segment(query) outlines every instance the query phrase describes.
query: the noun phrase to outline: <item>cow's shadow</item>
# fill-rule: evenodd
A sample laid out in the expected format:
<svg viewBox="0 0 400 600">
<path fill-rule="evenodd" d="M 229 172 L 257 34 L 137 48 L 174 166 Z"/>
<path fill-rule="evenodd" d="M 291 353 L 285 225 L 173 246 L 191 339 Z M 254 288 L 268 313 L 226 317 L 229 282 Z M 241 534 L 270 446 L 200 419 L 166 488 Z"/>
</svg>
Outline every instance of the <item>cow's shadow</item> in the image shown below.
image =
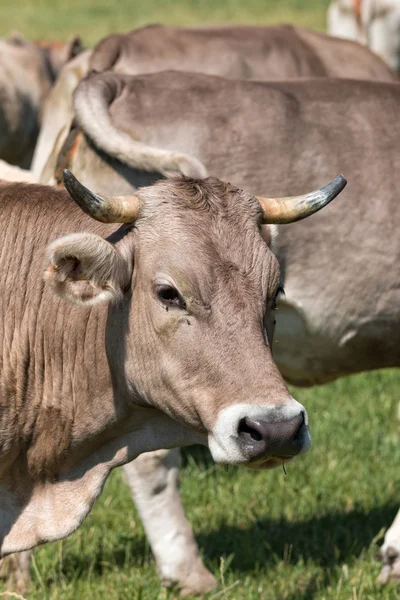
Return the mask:
<svg viewBox="0 0 400 600">
<path fill-rule="evenodd" d="M 240 572 L 253 571 L 256 565 L 267 565 L 276 564 L 286 557 L 292 564 L 301 559 L 305 561 L 310 560 L 321 566 L 326 567 L 345 563 L 367 549 L 378 533 L 390 526 L 400 507 L 400 503 L 390 503 L 378 506 L 368 512 L 355 508 L 347 512 L 332 512 L 300 522 L 290 522 L 283 519 L 271 519 L 267 514 L 247 529 L 221 524 L 216 531 L 195 534 L 206 560 L 218 561 L 221 556 L 233 555 L 231 567 Z M 210 468 L 214 463 L 208 449 L 202 446 L 192 446 L 181 450 L 184 465 L 193 460 L 204 468 Z"/>
<path fill-rule="evenodd" d="M 283 519 L 272 519 L 266 516 L 258 520 L 250 527 L 245 529 L 229 525 L 222 525 L 218 529 L 204 533 L 195 532 L 202 555 L 208 567 L 214 568 L 219 566 L 221 556 L 233 556 L 229 567 L 238 573 L 246 574 L 263 567 L 274 567 L 283 560 L 295 565 L 299 560 L 306 562 L 310 560 L 316 565 L 324 567 L 328 580 L 331 567 L 349 563 L 369 547 L 376 534 L 391 523 L 399 507 L 394 504 L 385 504 L 372 510 L 367 514 L 363 511 L 355 509 L 345 513 L 333 513 L 299 522 L 289 522 Z M 127 536 L 120 533 L 116 547 L 112 548 L 99 546 L 95 556 L 91 555 L 86 562 L 79 553 L 70 552 L 64 557 L 63 568 L 64 577 L 84 577 L 89 571 L 101 574 L 104 570 L 104 565 L 110 564 L 126 568 L 127 550 L 131 556 L 131 563 L 141 568 L 151 557 L 147 541 L 141 536 Z M 296 595 L 296 599 L 312 597 L 312 589 L 306 589 L 303 595 Z"/>
<path fill-rule="evenodd" d="M 348 563 L 371 546 L 371 542 L 378 533 L 391 524 L 399 508 L 399 504 L 389 503 L 376 507 L 367 513 L 363 510 L 355 508 L 347 512 L 333 512 L 298 522 L 270 518 L 267 514 L 253 523 L 251 527 L 245 528 L 222 524 L 217 529 L 205 532 L 195 531 L 196 538 L 207 566 L 215 569 L 219 564 L 221 556 L 233 556 L 229 567 L 240 574 L 249 573 L 260 567 L 274 567 L 283 560 L 295 565 L 298 561 L 311 561 L 316 565 L 323 567 L 326 574 L 328 585 L 330 567 Z M 141 566 L 150 559 L 151 555 L 147 541 L 141 536 L 125 536 L 122 531 L 118 536 L 118 542 L 112 549 L 99 546 L 95 557 L 91 557 L 87 564 L 78 553 L 71 552 L 64 558 L 63 575 L 84 576 L 86 571 L 102 573 L 104 563 L 124 567 L 127 559 L 127 546 L 133 564 Z M 184 464 L 192 460 L 206 468 L 214 464 L 210 455 L 205 448 L 193 446 L 182 451 Z M 296 596 L 296 600 L 313 597 L 313 589 L 308 589 Z"/>
</svg>

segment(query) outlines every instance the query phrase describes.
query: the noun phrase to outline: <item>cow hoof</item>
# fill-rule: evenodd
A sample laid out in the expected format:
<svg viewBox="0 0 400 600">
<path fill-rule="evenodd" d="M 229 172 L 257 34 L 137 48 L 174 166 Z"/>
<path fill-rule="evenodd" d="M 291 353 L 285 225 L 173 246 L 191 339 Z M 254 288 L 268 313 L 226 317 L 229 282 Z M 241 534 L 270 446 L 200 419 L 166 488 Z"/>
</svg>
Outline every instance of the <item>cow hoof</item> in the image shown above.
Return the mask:
<svg viewBox="0 0 400 600">
<path fill-rule="evenodd" d="M 163 578 L 163 582 L 166 587 L 176 586 L 179 592 L 182 597 L 204 594 L 215 589 L 219 585 L 217 580 L 202 564 L 191 571 L 187 576 L 174 578 Z"/>
<path fill-rule="evenodd" d="M 185 581 L 184 583 L 180 585 L 180 593 L 182 597 L 204 594 L 213 590 L 218 586 L 218 581 L 207 569 L 203 568 L 201 572 L 192 573 Z"/>
<path fill-rule="evenodd" d="M 380 554 L 382 560 L 384 564 L 378 577 L 377 582 L 381 584 L 385 584 L 390 581 L 395 582 L 400 582 L 400 549 L 398 550 L 395 545 L 391 544 L 384 544 L 381 549 Z"/>
<path fill-rule="evenodd" d="M 0 579 L 3 583 L 7 592 L 23 595 L 27 594 L 29 592 L 31 580 L 29 569 L 22 568 L 14 554 L 0 560 Z"/>
</svg>

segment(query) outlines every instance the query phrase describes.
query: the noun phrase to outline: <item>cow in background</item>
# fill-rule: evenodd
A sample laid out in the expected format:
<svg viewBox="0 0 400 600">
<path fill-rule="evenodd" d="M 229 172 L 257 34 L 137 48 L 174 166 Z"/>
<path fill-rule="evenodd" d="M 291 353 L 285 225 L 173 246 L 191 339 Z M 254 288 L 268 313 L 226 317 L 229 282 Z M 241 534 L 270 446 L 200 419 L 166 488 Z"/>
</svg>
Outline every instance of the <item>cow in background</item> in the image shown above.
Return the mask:
<svg viewBox="0 0 400 600">
<path fill-rule="evenodd" d="M 72 95 L 79 82 L 91 71 L 102 72 L 107 70 L 132 75 L 169 69 L 194 71 L 231 78 L 250 80 L 279 80 L 306 77 L 337 77 L 374 80 L 388 82 L 395 80 L 395 76 L 383 61 L 363 46 L 298 27 L 290 26 L 247 26 L 201 27 L 195 28 L 152 25 L 134 30 L 126 34 L 114 34 L 101 40 L 94 49 L 82 54 L 65 66 L 45 105 L 41 129 L 33 160 L 32 168 L 36 177 L 43 183 L 54 184 L 57 157 L 65 141 L 74 118 Z"/>
<path fill-rule="evenodd" d="M 37 43 L 31 43 L 16 34 L 7 39 L 0 39 L 0 159 L 26 169 L 30 166 L 40 126 L 43 103 L 56 79 L 62 66 L 81 49 L 79 39 L 75 38 L 67 43 L 41 41 Z"/>
<path fill-rule="evenodd" d="M 31 170 L 23 169 L 14 165 L 11 165 L 5 161 L 0 159 L 0 180 L 23 182 L 38 183 L 38 181 Z"/>
<path fill-rule="evenodd" d="M 394 71 L 400 72 L 400 0 L 334 0 L 330 5 L 328 11 L 328 31 L 331 35 L 356 41 L 367 46 L 383 59 Z"/>
</svg>

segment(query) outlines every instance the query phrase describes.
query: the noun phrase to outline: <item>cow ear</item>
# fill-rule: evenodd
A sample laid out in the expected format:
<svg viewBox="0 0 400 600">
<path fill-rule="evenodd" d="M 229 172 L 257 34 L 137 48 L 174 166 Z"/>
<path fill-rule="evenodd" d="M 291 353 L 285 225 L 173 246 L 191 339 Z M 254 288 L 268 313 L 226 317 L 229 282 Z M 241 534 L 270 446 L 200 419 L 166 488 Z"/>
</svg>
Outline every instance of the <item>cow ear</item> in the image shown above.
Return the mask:
<svg viewBox="0 0 400 600">
<path fill-rule="evenodd" d="M 275 242 L 277 238 L 278 234 L 278 229 L 277 225 L 270 224 L 268 225 L 262 225 L 260 231 L 261 235 L 263 239 L 267 244 L 271 250 L 273 252 L 274 252 Z"/>
<path fill-rule="evenodd" d="M 71 234 L 58 239 L 49 245 L 47 249 L 46 264 L 44 278 L 51 287 L 55 294 L 73 303 L 86 306 L 92 305 L 103 302 L 115 301 L 121 298 L 130 281 L 132 268 L 113 245 L 99 236 L 89 233 L 81 233 L 77 234 Z"/>
<path fill-rule="evenodd" d="M 83 52 L 85 48 L 79 35 L 76 35 L 71 38 L 66 45 L 66 51 L 65 62 L 70 60 L 79 54 Z"/>
</svg>

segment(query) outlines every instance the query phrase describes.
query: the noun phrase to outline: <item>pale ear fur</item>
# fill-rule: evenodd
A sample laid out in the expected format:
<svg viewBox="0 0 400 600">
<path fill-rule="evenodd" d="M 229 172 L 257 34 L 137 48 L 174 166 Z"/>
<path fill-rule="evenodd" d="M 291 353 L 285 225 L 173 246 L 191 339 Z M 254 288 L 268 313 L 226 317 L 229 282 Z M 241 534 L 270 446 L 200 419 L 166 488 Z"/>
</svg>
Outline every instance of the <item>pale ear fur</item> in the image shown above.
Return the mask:
<svg viewBox="0 0 400 600">
<path fill-rule="evenodd" d="M 43 277 L 51 287 L 56 295 L 78 305 L 88 306 L 104 302 L 115 301 L 122 297 L 123 289 L 128 285 L 131 274 L 131 268 L 128 263 L 119 253 L 113 245 L 99 236 L 91 233 L 76 233 L 57 239 L 48 246 L 46 257 L 46 269 Z"/>
<path fill-rule="evenodd" d="M 275 250 L 275 244 L 278 234 L 278 226 L 274 224 L 269 224 L 267 225 L 263 225 L 261 228 L 261 235 L 264 240 L 267 244 L 273 253 Z"/>
</svg>

